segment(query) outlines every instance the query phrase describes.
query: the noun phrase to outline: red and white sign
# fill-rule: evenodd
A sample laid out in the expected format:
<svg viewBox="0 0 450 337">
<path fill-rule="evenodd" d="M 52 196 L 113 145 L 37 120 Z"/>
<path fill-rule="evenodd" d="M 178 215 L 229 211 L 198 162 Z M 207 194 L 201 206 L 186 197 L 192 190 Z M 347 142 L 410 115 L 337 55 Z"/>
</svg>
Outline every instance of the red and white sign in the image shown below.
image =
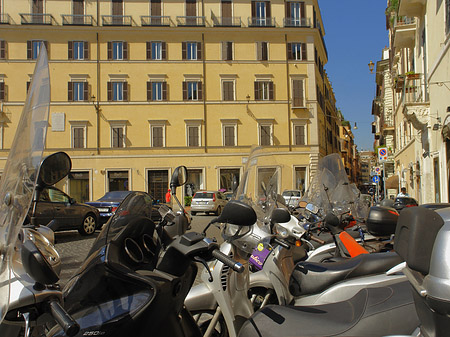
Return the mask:
<svg viewBox="0 0 450 337">
<path fill-rule="evenodd" d="M 382 162 L 387 160 L 388 154 L 387 148 L 383 147 L 384 148 L 378 148 L 378 159 L 381 163 Z"/>
<path fill-rule="evenodd" d="M 374 167 L 374 173 L 377 175 L 381 175 L 381 168 L 379 167 Z"/>
</svg>

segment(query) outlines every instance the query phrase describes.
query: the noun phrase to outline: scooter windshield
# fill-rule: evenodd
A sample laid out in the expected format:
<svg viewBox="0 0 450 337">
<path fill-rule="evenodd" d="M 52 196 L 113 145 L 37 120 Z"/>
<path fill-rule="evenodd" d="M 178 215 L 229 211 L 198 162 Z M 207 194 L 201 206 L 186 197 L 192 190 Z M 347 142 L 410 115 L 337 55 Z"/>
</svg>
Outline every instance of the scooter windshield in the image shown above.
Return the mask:
<svg viewBox="0 0 450 337">
<path fill-rule="evenodd" d="M 19 232 L 30 206 L 42 157 L 47 130 L 50 96 L 49 68 L 45 46 L 41 43 L 40 52 L 36 64 L 30 87 L 22 113 L 3 173 L 0 186 L 0 317 L 2 321 L 8 309 L 10 286 L 10 266 L 13 249 Z"/>
</svg>

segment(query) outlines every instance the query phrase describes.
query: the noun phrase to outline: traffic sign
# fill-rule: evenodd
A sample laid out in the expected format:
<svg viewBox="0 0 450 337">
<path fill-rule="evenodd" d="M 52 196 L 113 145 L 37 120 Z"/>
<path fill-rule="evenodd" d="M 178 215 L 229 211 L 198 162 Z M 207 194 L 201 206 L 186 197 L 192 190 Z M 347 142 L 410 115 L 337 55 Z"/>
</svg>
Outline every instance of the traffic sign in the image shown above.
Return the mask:
<svg viewBox="0 0 450 337">
<path fill-rule="evenodd" d="M 372 180 L 374 183 L 378 183 L 380 180 L 379 176 L 374 176 L 373 175 Z"/>
<path fill-rule="evenodd" d="M 382 147 L 378 148 L 378 158 L 379 162 L 383 162 L 387 160 L 387 153 L 388 155 L 387 148 L 385 147 Z"/>
<path fill-rule="evenodd" d="M 377 175 L 381 175 L 381 168 L 379 167 L 374 167 L 374 173 Z"/>
</svg>

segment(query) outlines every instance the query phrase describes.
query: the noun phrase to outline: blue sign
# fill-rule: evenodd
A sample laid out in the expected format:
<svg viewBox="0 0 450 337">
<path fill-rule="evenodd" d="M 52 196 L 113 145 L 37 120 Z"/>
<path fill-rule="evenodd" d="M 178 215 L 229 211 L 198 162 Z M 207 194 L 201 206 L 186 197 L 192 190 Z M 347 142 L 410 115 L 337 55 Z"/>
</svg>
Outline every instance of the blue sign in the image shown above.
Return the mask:
<svg viewBox="0 0 450 337">
<path fill-rule="evenodd" d="M 374 176 L 373 175 L 372 180 L 374 183 L 378 183 L 380 180 L 379 176 Z"/>
</svg>

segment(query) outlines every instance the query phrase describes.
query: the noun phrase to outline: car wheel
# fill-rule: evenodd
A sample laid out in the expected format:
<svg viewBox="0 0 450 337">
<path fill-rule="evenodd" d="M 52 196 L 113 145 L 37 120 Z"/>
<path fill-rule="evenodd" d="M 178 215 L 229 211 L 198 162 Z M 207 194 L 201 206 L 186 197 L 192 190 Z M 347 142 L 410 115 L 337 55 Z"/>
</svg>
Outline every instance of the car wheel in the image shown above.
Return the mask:
<svg viewBox="0 0 450 337">
<path fill-rule="evenodd" d="M 196 215 L 196 212 L 195 211 L 191 211 L 191 215 L 194 216 Z"/>
<path fill-rule="evenodd" d="M 221 208 L 219 205 L 216 211 L 216 215 L 219 216 L 221 213 Z"/>
<path fill-rule="evenodd" d="M 95 217 L 91 214 L 87 214 L 83 220 L 83 221 L 80 228 L 79 229 L 79 233 L 82 235 L 90 235 L 94 234 L 95 230 L 97 226 L 97 221 Z"/>
</svg>

